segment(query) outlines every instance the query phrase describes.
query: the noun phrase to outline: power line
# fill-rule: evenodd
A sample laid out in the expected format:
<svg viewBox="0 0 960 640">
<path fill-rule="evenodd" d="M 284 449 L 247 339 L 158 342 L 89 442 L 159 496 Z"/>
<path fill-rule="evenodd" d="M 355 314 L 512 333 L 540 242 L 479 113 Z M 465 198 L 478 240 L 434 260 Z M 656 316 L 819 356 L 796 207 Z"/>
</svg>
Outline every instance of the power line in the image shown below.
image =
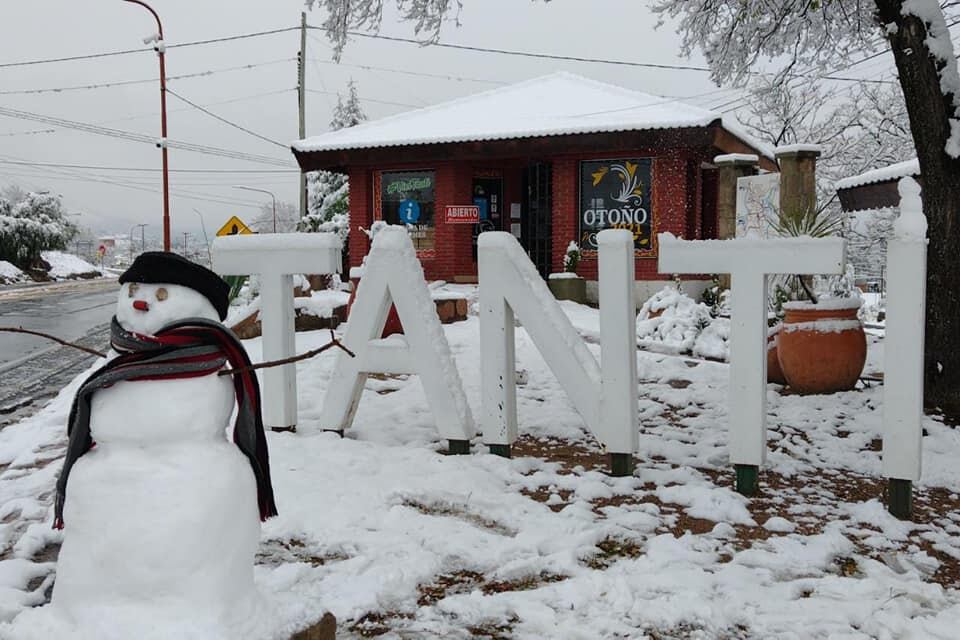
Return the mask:
<svg viewBox="0 0 960 640">
<path fill-rule="evenodd" d="M 285 149 L 289 149 L 289 146 L 262 135 L 253 131 L 214 113 L 182 96 L 167 87 L 166 92 L 185 103 L 219 121 L 261 140 L 265 141 Z"/>
<path fill-rule="evenodd" d="M 424 105 L 419 105 L 390 101 L 381 100 L 369 98 L 359 97 L 359 101 L 396 106 L 400 106 L 412 108 L 422 108 Z M 341 95 L 336 92 L 307 89 L 307 93 L 313 93 L 327 95 Z"/>
<path fill-rule="evenodd" d="M 68 164 L 45 162 L 35 162 L 8 160 L 0 160 L 0 164 L 25 165 L 39 167 L 50 167 L 70 169 L 81 169 L 111 171 L 142 172 L 160 172 L 162 168 L 141 168 L 94 165 Z M 296 169 L 259 170 L 239 169 L 179 169 L 171 168 L 168 172 L 211 174 L 293 174 L 300 172 Z"/>
<path fill-rule="evenodd" d="M 0 91 L 0 95 L 19 95 L 53 93 L 81 90 L 88 90 L 153 83 L 159 82 L 159 78 L 148 78 L 135 80 L 117 81 L 60 87 L 10 90 Z M 262 62 L 178 75 L 168 76 L 165 80 L 170 81 L 210 76 L 215 74 L 255 68 L 293 61 L 295 58 L 289 57 L 282 59 Z"/>
<path fill-rule="evenodd" d="M 143 134 L 123 130 L 104 127 L 92 124 L 2 107 L 0 107 L 0 114 L 8 117 L 34 121 L 82 131 L 94 134 L 143 143 L 157 144 L 156 138 Z M 282 159 L 182 141 L 174 140 L 167 140 L 166 144 L 171 148 L 259 163 L 285 167 L 293 165 L 289 162 Z"/>
<path fill-rule="evenodd" d="M 0 68 L 6 68 L 28 66 L 44 64 L 94 59 L 108 57 L 149 52 L 153 49 L 128 49 L 90 54 L 22 61 L 4 63 L 0 63 Z M 263 31 L 216 38 L 165 45 L 167 49 L 203 45 L 264 36 L 291 31 L 299 29 L 299 27 L 287 27 Z"/>
</svg>

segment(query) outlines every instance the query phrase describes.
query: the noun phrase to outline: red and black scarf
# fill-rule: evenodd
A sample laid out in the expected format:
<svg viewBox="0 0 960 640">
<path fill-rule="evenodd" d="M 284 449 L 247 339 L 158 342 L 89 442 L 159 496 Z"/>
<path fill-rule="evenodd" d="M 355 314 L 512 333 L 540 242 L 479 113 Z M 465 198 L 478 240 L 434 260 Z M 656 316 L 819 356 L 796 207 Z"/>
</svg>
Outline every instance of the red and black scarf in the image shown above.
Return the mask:
<svg viewBox="0 0 960 640">
<path fill-rule="evenodd" d="M 147 336 L 125 331 L 114 317 L 111 326 L 111 345 L 120 355 L 92 374 L 79 389 L 73 401 L 68 422 L 68 448 L 57 486 L 54 527 L 61 530 L 64 526 L 63 511 L 69 473 L 75 462 L 94 446 L 90 431 L 91 400 L 96 391 L 122 381 L 136 381 L 178 379 L 217 374 L 226 363 L 233 369 L 243 369 L 251 365 L 245 350 L 235 335 L 220 323 L 200 318 L 190 318 L 167 325 L 154 336 Z M 254 371 L 248 370 L 233 375 L 238 410 L 233 432 L 234 442 L 249 460 L 257 483 L 259 512 L 262 521 L 277 514 L 270 477 L 267 444 L 262 421 L 259 385 Z"/>
</svg>

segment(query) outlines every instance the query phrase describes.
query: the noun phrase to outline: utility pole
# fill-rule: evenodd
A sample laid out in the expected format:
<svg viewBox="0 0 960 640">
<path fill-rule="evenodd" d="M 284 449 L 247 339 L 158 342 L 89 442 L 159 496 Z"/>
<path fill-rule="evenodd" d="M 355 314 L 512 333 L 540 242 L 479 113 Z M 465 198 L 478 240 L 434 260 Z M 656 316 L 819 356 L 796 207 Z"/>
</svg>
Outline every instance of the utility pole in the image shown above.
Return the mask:
<svg viewBox="0 0 960 640">
<path fill-rule="evenodd" d="M 183 232 L 184 239 L 183 242 L 183 255 L 186 259 L 187 255 L 187 246 L 188 232 Z"/>
<path fill-rule="evenodd" d="M 306 134 L 305 121 L 305 92 L 306 40 L 307 31 L 306 12 L 301 12 L 301 25 L 300 52 L 298 58 L 298 84 L 299 136 L 301 140 L 305 138 Z M 300 203 L 300 217 L 303 218 L 307 213 L 307 201 L 306 178 L 305 174 L 301 170 L 299 181 Z"/>
</svg>

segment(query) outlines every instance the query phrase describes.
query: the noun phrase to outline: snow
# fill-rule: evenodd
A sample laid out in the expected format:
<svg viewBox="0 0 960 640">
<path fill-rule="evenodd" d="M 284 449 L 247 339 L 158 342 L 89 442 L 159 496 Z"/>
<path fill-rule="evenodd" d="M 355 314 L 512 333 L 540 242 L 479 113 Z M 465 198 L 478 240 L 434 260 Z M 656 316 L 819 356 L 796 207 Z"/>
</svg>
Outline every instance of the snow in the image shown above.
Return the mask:
<svg viewBox="0 0 960 640">
<path fill-rule="evenodd" d="M 837 181 L 834 185 L 836 190 L 848 189 L 865 185 L 888 181 L 908 176 L 920 176 L 919 161 L 915 158 L 902 162 L 896 163 L 880 168 L 869 171 Z"/>
<path fill-rule="evenodd" d="M 25 274 L 18 268 L 9 262 L 0 260 L 0 284 L 4 284 L 24 281 L 26 278 Z"/>
<path fill-rule="evenodd" d="M 777 146 L 774 151 L 777 156 L 785 154 L 804 153 L 814 153 L 819 154 L 823 152 L 823 146 L 815 144 L 793 144 L 787 145 Z"/>
<path fill-rule="evenodd" d="M 721 113 L 686 104 L 679 101 L 627 89 L 565 72 L 552 74 L 435 105 L 329 132 L 291 143 L 296 151 L 306 152 L 489 140 L 502 140 L 542 136 L 692 127 L 703 127 L 723 118 Z M 725 120 L 722 124 L 739 138 L 744 136 Z"/>
<path fill-rule="evenodd" d="M 811 331 L 819 333 L 841 333 L 848 330 L 857 329 L 862 326 L 860 320 L 816 320 L 814 321 L 785 323 L 782 327 L 782 331 L 786 332 L 803 331 Z"/>
<path fill-rule="evenodd" d="M 788 310 L 802 310 L 806 309 L 813 310 L 830 310 L 834 311 L 838 310 L 859 309 L 862 305 L 862 300 L 859 295 L 847 298 L 831 298 L 823 297 L 815 304 L 808 301 L 791 301 L 783 304 L 783 309 Z"/>
<path fill-rule="evenodd" d="M 328 318 L 332 316 L 335 310 L 340 307 L 346 306 L 349 300 L 349 293 L 343 291 L 327 290 L 320 291 L 312 291 L 308 297 L 294 297 L 294 307 L 302 313 L 322 318 Z"/>
<path fill-rule="evenodd" d="M 49 272 L 49 276 L 56 279 L 61 279 L 82 274 L 100 273 L 101 269 L 91 264 L 79 257 L 75 255 L 59 251 L 43 251 L 40 256 L 52 267 Z"/>
<path fill-rule="evenodd" d="M 714 161 L 713 159 L 714 164 L 720 164 L 741 162 L 742 163 L 759 163 L 759 156 L 754 154 L 730 153 L 732 154 L 724 154 L 715 156 Z"/>
<path fill-rule="evenodd" d="M 576 279 L 580 277 L 576 272 L 556 272 L 549 274 L 548 279 L 553 280 L 572 279 Z"/>
<path fill-rule="evenodd" d="M 342 246 L 340 238 L 334 233 L 281 233 L 276 234 L 261 234 L 225 236 L 214 239 L 212 249 L 216 253 L 239 251 L 247 252 L 252 251 L 296 251 L 324 249 L 333 249 L 340 250 Z"/>
<path fill-rule="evenodd" d="M 960 433 L 931 417 L 923 418 L 924 467 L 915 504 L 926 515 L 913 523 L 898 522 L 882 507 L 879 451 L 871 444 L 881 435 L 882 385 L 826 396 L 782 395 L 768 386 L 768 458 L 760 497 L 748 500 L 733 492 L 728 448 L 727 364 L 639 351 L 640 445 L 635 476 L 614 479 L 595 466 L 605 460 L 523 327 L 516 328 L 516 354 L 525 381 L 516 394 L 522 441 L 511 460 L 488 455 L 475 437 L 472 456 L 445 456 L 419 381 L 407 376 L 370 377 L 348 438 L 318 432 L 320 406 L 335 358 L 333 351 L 297 364 L 301 433 L 268 433 L 280 514 L 263 525 L 254 581 L 273 613 L 275 629 L 293 630 L 331 610 L 339 620 L 338 638 L 358 638 L 363 625 L 381 620 L 388 638 L 461 638 L 470 627 L 511 638 L 718 637 L 781 638 L 955 638 L 960 614 L 960 591 L 933 578 L 935 569 L 960 555 L 958 508 Z M 43 637 L 40 629 L 24 630 L 30 606 L 41 603 L 56 563 L 41 551 L 59 544 L 62 534 L 51 530 L 50 492 L 60 467 L 65 419 L 80 377 L 36 415 L 0 430 L 0 612 L 5 620 L 20 615 L 16 628 L 0 625 L 0 639 Z M 474 317 L 443 328 L 473 412 L 480 411 L 479 320 Z M 565 302 L 559 306 L 589 342 L 600 330 L 597 310 Z M 297 333 L 297 353 L 326 344 L 328 331 Z M 602 552 L 609 540 L 635 545 L 635 552 Z M 244 341 L 253 361 L 260 361 L 262 340 Z M 883 341 L 870 337 L 870 362 L 877 362 Z M 574 460 L 550 452 L 556 444 L 572 447 Z M 453 585 L 426 597 L 439 584 Z"/>
<path fill-rule="evenodd" d="M 900 214 L 893 223 L 893 231 L 896 238 L 903 241 L 926 241 L 927 221 L 923 213 L 922 202 L 920 195 L 921 190 L 919 185 L 912 177 L 904 177 L 899 181 L 898 190 L 901 198 L 900 205 Z"/>
</svg>

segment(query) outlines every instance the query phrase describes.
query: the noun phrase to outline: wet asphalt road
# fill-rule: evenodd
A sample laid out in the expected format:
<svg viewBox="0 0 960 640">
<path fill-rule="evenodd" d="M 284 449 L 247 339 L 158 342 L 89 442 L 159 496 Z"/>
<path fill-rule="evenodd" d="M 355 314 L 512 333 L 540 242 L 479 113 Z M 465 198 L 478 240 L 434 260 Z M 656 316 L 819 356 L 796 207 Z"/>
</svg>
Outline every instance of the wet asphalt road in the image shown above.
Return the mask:
<svg viewBox="0 0 960 640">
<path fill-rule="evenodd" d="M 118 286 L 115 280 L 90 281 L 61 283 L 14 289 L 0 287 L 0 327 L 21 327 L 46 333 L 102 351 L 106 349 L 109 339 L 109 322 L 115 308 Z M 74 377 L 94 362 L 94 357 L 78 350 L 38 337 L 0 332 L 0 428 L 32 413 L 41 407 Z"/>
</svg>

